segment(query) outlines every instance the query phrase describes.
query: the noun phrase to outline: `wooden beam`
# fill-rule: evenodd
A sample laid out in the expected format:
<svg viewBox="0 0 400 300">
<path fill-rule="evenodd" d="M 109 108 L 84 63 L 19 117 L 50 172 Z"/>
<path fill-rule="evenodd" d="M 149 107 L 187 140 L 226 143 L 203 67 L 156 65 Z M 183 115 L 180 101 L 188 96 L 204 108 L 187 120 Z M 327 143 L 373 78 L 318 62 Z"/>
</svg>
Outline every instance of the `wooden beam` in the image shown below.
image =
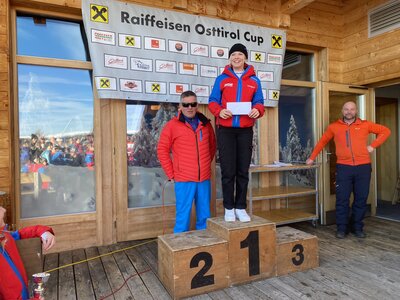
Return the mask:
<svg viewBox="0 0 400 300">
<path fill-rule="evenodd" d="M 289 0 L 287 1 L 281 5 L 281 11 L 279 11 L 283 14 L 287 14 L 290 15 L 298 11 L 311 3 L 315 1 L 316 0 Z"/>
<path fill-rule="evenodd" d="M 177 1 L 173 1 L 173 7 L 174 9 L 187 10 L 188 6 L 188 1 L 186 0 L 181 0 Z"/>
</svg>

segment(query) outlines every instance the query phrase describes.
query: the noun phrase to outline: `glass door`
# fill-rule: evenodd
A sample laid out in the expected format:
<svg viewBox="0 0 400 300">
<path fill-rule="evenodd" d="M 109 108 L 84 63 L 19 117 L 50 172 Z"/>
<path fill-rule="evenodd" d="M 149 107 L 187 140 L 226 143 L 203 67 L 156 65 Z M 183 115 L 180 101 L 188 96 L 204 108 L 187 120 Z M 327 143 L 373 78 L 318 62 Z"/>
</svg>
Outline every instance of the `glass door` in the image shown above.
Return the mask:
<svg viewBox="0 0 400 300">
<path fill-rule="evenodd" d="M 175 201 L 174 184 L 168 181 L 157 158 L 157 147 L 159 136 L 164 125 L 176 115 L 178 110 L 178 105 L 173 103 L 159 103 L 132 101 L 113 102 L 114 109 L 113 116 L 115 124 L 114 139 L 116 144 L 115 159 L 115 186 L 117 193 L 117 241 L 151 238 L 161 234 L 172 232 L 175 215 Z"/>
</svg>

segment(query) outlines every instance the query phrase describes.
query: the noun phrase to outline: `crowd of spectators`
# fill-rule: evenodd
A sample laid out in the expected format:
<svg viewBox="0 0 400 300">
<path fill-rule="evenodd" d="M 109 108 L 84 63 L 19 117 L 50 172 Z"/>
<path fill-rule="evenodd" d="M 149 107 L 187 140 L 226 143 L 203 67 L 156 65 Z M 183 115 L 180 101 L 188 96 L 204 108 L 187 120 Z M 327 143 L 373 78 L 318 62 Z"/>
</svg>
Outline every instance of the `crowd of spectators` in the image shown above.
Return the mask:
<svg viewBox="0 0 400 300">
<path fill-rule="evenodd" d="M 32 133 L 30 139 L 22 139 L 20 142 L 20 149 L 21 171 L 25 173 L 30 172 L 40 172 L 45 166 L 52 165 L 62 165 L 69 166 L 94 168 L 94 146 L 93 135 L 82 135 L 73 137 L 55 138 L 57 137 L 46 138 Z"/>
</svg>

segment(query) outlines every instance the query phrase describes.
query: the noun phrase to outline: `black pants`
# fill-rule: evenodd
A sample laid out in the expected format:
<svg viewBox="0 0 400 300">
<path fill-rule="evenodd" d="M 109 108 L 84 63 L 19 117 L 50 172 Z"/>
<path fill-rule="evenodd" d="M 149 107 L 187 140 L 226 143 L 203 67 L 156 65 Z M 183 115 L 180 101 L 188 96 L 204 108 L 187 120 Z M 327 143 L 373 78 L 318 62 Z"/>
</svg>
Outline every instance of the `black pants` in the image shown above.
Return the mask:
<svg viewBox="0 0 400 300">
<path fill-rule="evenodd" d="M 240 209 L 245 209 L 247 206 L 246 197 L 249 178 L 248 173 L 252 155 L 252 151 L 253 131 L 252 127 L 244 128 L 233 128 L 221 126 L 217 128 L 217 138 L 222 179 L 223 201 L 224 208 L 229 209 L 235 208 Z M 236 184 L 236 194 L 235 191 L 235 182 Z"/>
<path fill-rule="evenodd" d="M 336 169 L 337 173 L 336 178 L 336 216 L 337 230 L 342 232 L 353 231 L 363 231 L 363 221 L 367 208 L 367 201 L 369 190 L 371 175 L 371 164 L 366 164 L 354 166 L 349 165 L 337 164 Z M 351 216 L 349 225 L 349 200 L 352 191 L 354 195 L 354 201 L 352 205 Z"/>
</svg>

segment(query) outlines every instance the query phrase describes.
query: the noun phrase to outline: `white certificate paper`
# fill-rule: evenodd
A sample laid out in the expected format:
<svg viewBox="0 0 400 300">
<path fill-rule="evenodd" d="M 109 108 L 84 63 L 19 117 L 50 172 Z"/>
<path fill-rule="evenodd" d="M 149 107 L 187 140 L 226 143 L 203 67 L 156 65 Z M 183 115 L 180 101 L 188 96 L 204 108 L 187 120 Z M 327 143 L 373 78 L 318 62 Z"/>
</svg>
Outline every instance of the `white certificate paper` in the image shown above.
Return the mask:
<svg viewBox="0 0 400 300">
<path fill-rule="evenodd" d="M 251 109 L 251 102 L 228 102 L 227 105 L 227 109 L 231 111 L 233 115 L 247 115 L 250 113 Z"/>
</svg>

